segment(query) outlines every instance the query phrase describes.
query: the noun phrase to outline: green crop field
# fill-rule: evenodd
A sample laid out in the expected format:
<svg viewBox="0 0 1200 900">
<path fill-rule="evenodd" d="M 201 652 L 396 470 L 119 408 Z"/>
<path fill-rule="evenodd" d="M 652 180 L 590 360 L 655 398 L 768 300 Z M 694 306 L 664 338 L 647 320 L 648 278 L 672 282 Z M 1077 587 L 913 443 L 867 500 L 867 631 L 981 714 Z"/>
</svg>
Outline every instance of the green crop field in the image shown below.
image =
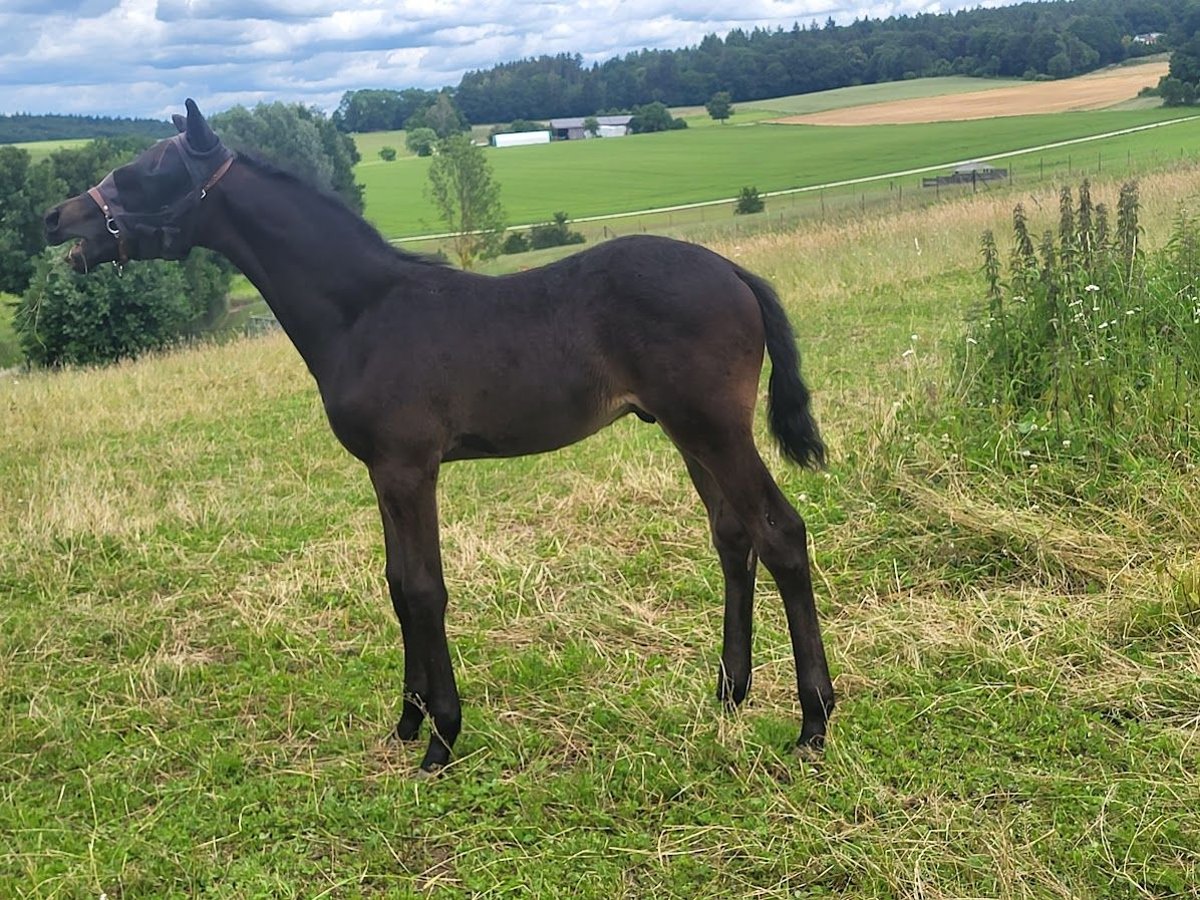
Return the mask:
<svg viewBox="0 0 1200 900">
<path fill-rule="evenodd" d="M 1051 116 L 1011 117 L 980 121 L 849 128 L 762 125 L 688 130 L 616 139 L 568 142 L 487 151 L 512 225 L 546 221 L 559 209 L 577 217 L 624 212 L 735 196 L 743 186 L 754 185 L 761 191 L 781 190 L 961 160 L 1122 129 L 1182 115 L 1179 111 L 1155 109 L 1114 112 L 1082 112 Z M 360 166 L 358 176 L 366 188 L 368 218 L 388 237 L 444 231 L 425 195 L 427 160 L 409 159 L 391 164 Z M 1200 123 L 1191 123 L 1114 141 L 1111 152 L 1122 157 L 1134 146 L 1193 153 L 1200 149 Z M 1053 155 L 1054 160 L 1072 155 L 1095 157 L 1098 147 L 1087 144 L 1088 149 L 1064 150 Z"/>
<path fill-rule="evenodd" d="M 1131 898 L 1192 896 L 1200 879 L 1200 559 L 1200 475 L 1191 457 L 1140 455 L 1108 468 L 1054 462 L 1060 443 L 1025 420 L 1006 426 L 996 454 L 967 462 L 953 404 L 944 423 L 923 416 L 960 390 L 964 319 L 982 305 L 979 232 L 1009 229 L 1014 196 L 978 195 L 930 207 L 712 240 L 712 247 L 774 280 L 793 319 L 833 461 L 825 473 L 804 473 L 767 458 L 811 530 L 818 597 L 839 703 L 824 757 L 802 761 L 790 753 L 799 718 L 783 613 L 768 576 L 759 583 L 752 699 L 739 714 L 722 713 L 712 695 L 720 646 L 721 578 L 701 511 L 676 452 L 656 427 L 630 419 L 555 455 L 447 465 L 439 488 L 451 641 L 466 713 L 456 761 L 439 780 L 414 779 L 419 750 L 388 744 L 403 672 L 398 633 L 385 592 L 381 533 L 366 473 L 333 441 L 305 366 L 281 335 L 187 350 L 103 369 L 0 377 L 5 434 L 0 449 L 0 897 L 500 896 L 579 897 Z M 1161 247 L 1171 221 L 1200 207 L 1200 168 L 1192 164 L 1142 178 L 1143 246 Z M 1022 194 L 1035 235 L 1055 226 L 1055 186 Z M 1092 195 L 1115 209 L 1116 184 L 1097 177 Z"/>
</svg>

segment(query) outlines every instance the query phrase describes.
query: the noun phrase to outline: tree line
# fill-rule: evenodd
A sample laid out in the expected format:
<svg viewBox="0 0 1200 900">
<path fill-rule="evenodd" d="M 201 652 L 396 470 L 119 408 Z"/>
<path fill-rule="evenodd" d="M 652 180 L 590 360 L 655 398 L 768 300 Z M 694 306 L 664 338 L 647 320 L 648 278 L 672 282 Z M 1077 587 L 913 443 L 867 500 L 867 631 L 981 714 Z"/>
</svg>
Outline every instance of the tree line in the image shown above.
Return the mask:
<svg viewBox="0 0 1200 900">
<path fill-rule="evenodd" d="M 711 33 L 695 46 L 672 50 L 642 50 L 588 66 L 578 53 L 519 60 L 464 74 L 457 87 L 435 91 L 378 89 L 346 92 L 335 118 L 345 132 L 411 128 L 436 101 L 458 109 L 466 121 L 477 123 L 590 115 L 606 110 L 627 110 L 657 101 L 668 106 L 701 105 L 723 90 L 739 102 L 917 77 L 951 75 L 1039 79 L 1067 77 L 1182 44 L 1200 30 L 1200 4 L 1194 0 L 1053 0 L 989 9 L 859 20 L 844 27 L 833 22 L 796 24 L 790 29 L 733 30 L 723 38 Z M 1153 44 L 1133 39 L 1145 34 L 1162 35 Z"/>
<path fill-rule="evenodd" d="M 118 118 L 98 116 L 47 114 L 36 115 L 20 113 L 12 115 L 0 115 L 0 144 L 46 141 L 50 140 L 137 137 L 156 139 L 167 137 L 174 131 L 167 121 L 142 118 Z"/>
</svg>

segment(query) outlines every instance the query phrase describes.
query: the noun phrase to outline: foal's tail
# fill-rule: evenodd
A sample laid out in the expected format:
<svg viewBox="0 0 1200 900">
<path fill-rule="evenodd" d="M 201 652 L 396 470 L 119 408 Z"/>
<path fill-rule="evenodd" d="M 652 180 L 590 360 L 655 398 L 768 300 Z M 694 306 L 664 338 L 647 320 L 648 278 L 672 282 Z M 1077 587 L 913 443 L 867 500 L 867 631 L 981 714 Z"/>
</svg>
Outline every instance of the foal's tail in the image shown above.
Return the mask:
<svg viewBox="0 0 1200 900">
<path fill-rule="evenodd" d="M 799 465 L 816 469 L 825 465 L 826 449 L 811 411 L 811 395 L 800 375 L 798 354 L 792 327 L 774 289 L 766 280 L 735 265 L 736 275 L 749 286 L 758 301 L 764 324 L 766 349 L 772 364 L 768 388 L 768 415 L 770 428 L 785 455 Z"/>
</svg>

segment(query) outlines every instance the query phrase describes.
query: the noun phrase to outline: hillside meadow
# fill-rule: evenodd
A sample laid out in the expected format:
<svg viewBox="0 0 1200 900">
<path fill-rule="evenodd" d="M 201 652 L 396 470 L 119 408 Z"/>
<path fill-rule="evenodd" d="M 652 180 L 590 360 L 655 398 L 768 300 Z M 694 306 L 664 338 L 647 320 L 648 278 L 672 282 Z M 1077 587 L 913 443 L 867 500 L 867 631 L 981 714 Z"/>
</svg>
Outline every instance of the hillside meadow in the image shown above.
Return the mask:
<svg viewBox="0 0 1200 900">
<path fill-rule="evenodd" d="M 1050 116 L 1016 116 L 980 121 L 885 126 L 843 127 L 788 126 L 759 124 L 746 127 L 718 127 L 598 140 L 487 150 L 511 225 L 548 221 L 556 210 L 565 210 L 572 218 L 618 213 L 735 197 L 743 186 L 752 185 L 764 192 L 816 185 L 1007 153 L 1055 142 L 1120 130 L 1187 115 L 1185 110 L 1145 110 L 1082 112 Z M 426 195 L 428 160 L 409 156 L 390 163 L 359 164 L 356 175 L 366 188 L 366 216 L 389 238 L 435 233 L 445 230 Z M 1111 163 L 1125 163 L 1134 154 L 1190 155 L 1200 149 L 1200 124 L 1187 123 L 1103 142 Z M 1065 163 L 1070 158 L 1095 159 L 1100 147 L 1084 145 L 1040 153 L 1026 164 L 1031 174 L 1039 165 Z M 912 178 L 909 190 L 918 190 L 919 180 Z"/>
<path fill-rule="evenodd" d="M 1094 474 L 1071 498 L 1049 489 L 1035 471 L 965 466 L 930 412 L 954 391 L 964 322 L 983 302 L 978 236 L 987 226 L 1005 233 L 1014 197 L 979 196 L 918 209 L 709 240 L 713 248 L 774 280 L 793 319 L 833 461 L 824 474 L 790 469 L 760 440 L 785 491 L 809 522 L 825 637 L 840 701 L 824 757 L 805 761 L 791 755 L 799 714 L 781 608 L 767 576 L 760 580 L 752 699 L 740 714 L 722 713 L 712 696 L 720 639 L 720 576 L 701 511 L 677 454 L 657 428 L 630 419 L 555 455 L 447 465 L 440 486 L 451 639 L 466 715 L 456 763 L 437 781 L 414 780 L 417 752 L 385 741 L 397 713 L 403 660 L 384 584 L 380 529 L 365 471 L 334 443 L 304 365 L 281 335 L 190 349 L 101 370 L 5 375 L 0 384 L 0 711 L 0 895 L 17 897 L 531 895 L 553 897 L 1176 897 L 1200 883 L 1199 641 L 1186 604 L 1196 573 L 1197 469 L 1181 459 Z M 1200 201 L 1200 169 L 1191 165 L 1142 179 L 1146 246 L 1161 245 L 1175 216 Z M 1024 195 L 1036 230 L 1053 227 L 1054 189 Z M 1092 189 L 1110 203 L 1117 186 L 1098 180 Z"/>
</svg>

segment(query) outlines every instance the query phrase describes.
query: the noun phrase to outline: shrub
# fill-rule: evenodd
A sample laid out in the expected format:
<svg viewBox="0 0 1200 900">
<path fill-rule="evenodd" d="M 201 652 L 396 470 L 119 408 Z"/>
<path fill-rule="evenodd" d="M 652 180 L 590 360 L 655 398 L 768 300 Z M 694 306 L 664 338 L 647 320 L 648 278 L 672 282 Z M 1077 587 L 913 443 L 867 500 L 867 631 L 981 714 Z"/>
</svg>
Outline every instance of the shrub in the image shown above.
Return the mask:
<svg viewBox="0 0 1200 900">
<path fill-rule="evenodd" d="M 533 226 L 527 234 L 515 231 L 508 234 L 501 248 L 501 252 L 507 254 L 515 254 L 537 249 L 584 243 L 586 239 L 582 233 L 571 231 L 568 226 L 569 220 L 565 212 L 560 211 L 555 213 L 552 222 Z"/>
<path fill-rule="evenodd" d="M 530 230 L 529 241 L 531 249 L 542 249 L 550 247 L 584 243 L 585 239 L 581 233 L 572 231 L 567 227 L 569 221 L 565 212 L 560 211 L 555 213 L 551 223 L 536 225 Z"/>
<path fill-rule="evenodd" d="M 761 212 L 765 209 L 765 204 L 756 187 L 743 187 L 740 192 L 734 212 L 736 214 L 749 214 Z"/>
<path fill-rule="evenodd" d="M 435 131 L 430 128 L 419 127 L 410 130 L 406 137 L 406 146 L 409 151 L 420 157 L 427 157 L 432 155 L 438 139 Z"/>
<path fill-rule="evenodd" d="M 508 255 L 516 254 L 527 252 L 530 248 L 529 241 L 523 232 L 519 231 L 510 231 L 501 245 L 501 253 Z"/>
<path fill-rule="evenodd" d="M 382 146 L 378 152 L 380 157 L 383 161 L 394 161 L 397 157 L 397 152 L 395 148 L 391 146 Z"/>
<path fill-rule="evenodd" d="M 120 274 L 111 265 L 84 276 L 76 275 L 65 263 L 61 249 L 47 249 L 36 261 L 34 278 L 17 305 L 13 324 L 25 356 L 31 363 L 49 366 L 108 363 L 169 345 L 208 323 L 222 310 L 229 279 L 228 272 L 201 252 L 194 252 L 183 265 L 162 261 L 129 263 Z"/>
</svg>

